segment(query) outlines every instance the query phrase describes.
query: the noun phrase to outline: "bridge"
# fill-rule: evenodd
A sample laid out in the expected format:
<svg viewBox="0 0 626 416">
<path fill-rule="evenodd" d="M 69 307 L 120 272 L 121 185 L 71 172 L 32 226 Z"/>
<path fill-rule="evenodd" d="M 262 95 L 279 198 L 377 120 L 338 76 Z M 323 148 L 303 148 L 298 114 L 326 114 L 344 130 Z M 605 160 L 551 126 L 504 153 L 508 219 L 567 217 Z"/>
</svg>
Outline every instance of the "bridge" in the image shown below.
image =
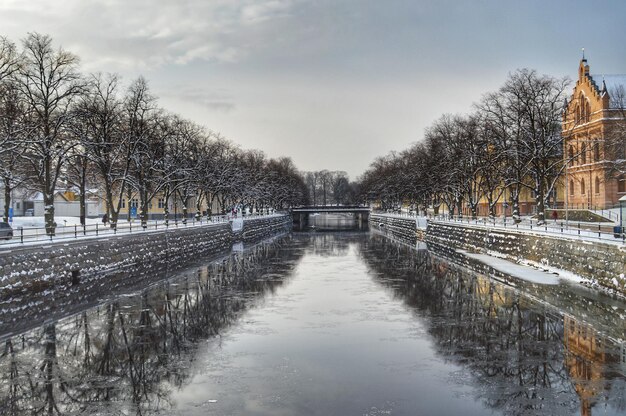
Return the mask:
<svg viewBox="0 0 626 416">
<path fill-rule="evenodd" d="M 323 206 L 305 206 L 293 208 L 291 209 L 294 225 L 297 229 L 303 229 L 308 225 L 309 215 L 319 213 L 346 213 L 355 215 L 360 229 L 364 222 L 368 222 L 369 216 L 371 209 L 370 207 L 362 206 L 333 206 L 325 205 Z"/>
</svg>

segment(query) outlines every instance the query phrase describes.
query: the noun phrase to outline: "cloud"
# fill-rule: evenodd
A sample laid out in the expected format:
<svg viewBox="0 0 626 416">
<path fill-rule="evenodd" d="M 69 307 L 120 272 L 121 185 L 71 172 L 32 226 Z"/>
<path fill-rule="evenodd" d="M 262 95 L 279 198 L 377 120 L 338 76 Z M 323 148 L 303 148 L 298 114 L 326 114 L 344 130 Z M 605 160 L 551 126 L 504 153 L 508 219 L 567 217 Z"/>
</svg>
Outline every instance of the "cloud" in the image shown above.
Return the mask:
<svg viewBox="0 0 626 416">
<path fill-rule="evenodd" d="M 171 99 L 188 104 L 195 104 L 214 112 L 227 113 L 233 111 L 236 107 L 232 95 L 229 91 L 223 89 L 211 90 L 206 88 L 198 87 L 193 89 L 184 86 L 180 86 L 172 90 L 162 93 L 161 96 L 167 99 Z"/>
<path fill-rule="evenodd" d="M 62 2 L 50 2 L 46 0 L 31 0 L 27 1 L 7 0 L 0 3 L 0 24 L 4 34 L 16 41 L 31 30 L 52 35 L 56 42 L 80 55 L 87 70 L 101 70 L 114 71 L 132 69 L 143 71 L 169 64 L 183 65 L 196 61 L 231 63 L 244 59 L 253 50 L 260 46 L 257 38 L 259 26 L 268 25 L 274 20 L 286 17 L 295 3 L 291 0 L 186 0 L 174 2 L 147 0 L 106 0 L 94 1 L 70 0 Z"/>
</svg>

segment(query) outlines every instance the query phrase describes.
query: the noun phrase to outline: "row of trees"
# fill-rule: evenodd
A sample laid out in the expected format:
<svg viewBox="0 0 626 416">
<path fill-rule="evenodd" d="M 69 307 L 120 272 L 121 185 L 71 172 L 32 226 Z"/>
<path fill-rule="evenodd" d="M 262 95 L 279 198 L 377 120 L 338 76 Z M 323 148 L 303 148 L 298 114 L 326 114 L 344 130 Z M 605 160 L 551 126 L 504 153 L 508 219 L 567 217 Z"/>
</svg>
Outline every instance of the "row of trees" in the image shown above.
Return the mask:
<svg viewBox="0 0 626 416">
<path fill-rule="evenodd" d="M 427 128 L 424 140 L 401 152 L 395 152 L 375 160 L 361 179 L 362 196 L 370 200 L 380 200 L 385 209 L 407 201 L 416 206 L 433 206 L 436 213 L 443 202 L 447 206 L 450 215 L 462 215 L 462 207 L 468 207 L 473 217 L 477 216 L 479 200 L 487 200 L 490 216 L 495 216 L 496 204 L 503 201 L 505 191 L 511 204 L 514 218 L 518 221 L 520 195 L 523 189 L 529 189 L 535 197 L 539 220 L 544 222 L 544 209 L 554 194 L 556 184 L 564 170 L 566 161 L 563 156 L 563 140 L 561 134 L 561 118 L 568 80 L 538 74 L 535 70 L 521 69 L 511 74 L 499 90 L 487 94 L 475 105 L 472 113 L 465 115 L 444 115 Z"/>
<path fill-rule="evenodd" d="M 308 193 L 309 200 L 314 205 L 344 205 L 354 203 L 357 198 L 358 188 L 357 184 L 350 181 L 346 171 L 336 171 L 320 170 L 322 171 L 305 172 L 304 178 Z"/>
<path fill-rule="evenodd" d="M 174 198 L 181 202 L 185 219 L 190 201 L 195 201 L 196 215 L 201 215 L 202 204 L 207 203 L 209 210 L 214 201 L 218 201 L 223 212 L 227 206 L 238 204 L 254 207 L 258 210 L 268 207 L 279 209 L 306 202 L 307 191 L 303 178 L 289 158 L 269 159 L 260 151 L 244 151 L 218 135 L 161 108 L 144 78 L 140 77 L 123 89 L 119 76 L 112 74 L 81 74 L 78 68 L 79 60 L 77 56 L 60 48 L 54 49 L 50 36 L 32 33 L 23 40 L 21 51 L 8 39 L 0 38 L 0 173 L 5 193 L 4 218 L 6 222 L 10 205 L 11 191 L 19 187 L 41 192 L 43 196 L 47 232 L 54 234 L 54 196 L 60 185 L 65 183 L 78 189 L 81 200 L 81 219 L 85 217 L 84 200 L 88 188 L 97 188 L 105 201 L 112 228 L 116 226 L 124 197 L 128 200 L 129 216 L 131 198 L 138 198 L 141 223 L 146 226 L 149 205 L 157 195 L 163 198 L 166 220 L 170 201 Z"/>
</svg>

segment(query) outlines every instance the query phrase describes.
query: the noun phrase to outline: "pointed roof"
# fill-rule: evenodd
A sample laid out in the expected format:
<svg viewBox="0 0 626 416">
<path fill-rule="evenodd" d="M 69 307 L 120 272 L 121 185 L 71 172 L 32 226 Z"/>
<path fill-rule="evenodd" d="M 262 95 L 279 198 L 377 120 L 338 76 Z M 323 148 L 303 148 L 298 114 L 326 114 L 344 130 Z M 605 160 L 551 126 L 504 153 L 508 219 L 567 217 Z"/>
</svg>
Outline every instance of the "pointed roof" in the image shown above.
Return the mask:
<svg viewBox="0 0 626 416">
<path fill-rule="evenodd" d="M 596 87 L 601 96 L 608 95 L 610 99 L 610 108 L 617 109 L 626 107 L 626 74 L 597 74 L 589 77 L 602 78 L 602 84 L 601 88 Z"/>
</svg>

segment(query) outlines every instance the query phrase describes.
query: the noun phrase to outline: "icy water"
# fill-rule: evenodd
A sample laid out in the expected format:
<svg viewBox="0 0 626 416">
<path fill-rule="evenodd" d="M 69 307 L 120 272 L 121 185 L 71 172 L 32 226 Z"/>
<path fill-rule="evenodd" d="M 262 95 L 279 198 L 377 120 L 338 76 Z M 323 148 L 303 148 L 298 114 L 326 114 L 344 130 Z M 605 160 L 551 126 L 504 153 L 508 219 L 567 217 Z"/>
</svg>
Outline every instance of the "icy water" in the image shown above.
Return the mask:
<svg viewBox="0 0 626 416">
<path fill-rule="evenodd" d="M 47 322 L 24 334 L 1 338 L 4 346 L 0 360 L 0 415 L 465 415 L 626 415 L 626 386 L 624 356 L 624 303 L 566 284 L 544 286 L 519 281 L 516 289 L 455 263 L 452 255 L 405 246 L 370 233 L 307 233 L 279 238 L 242 251 L 136 293 L 117 297 L 113 301 L 60 320 Z"/>
</svg>

